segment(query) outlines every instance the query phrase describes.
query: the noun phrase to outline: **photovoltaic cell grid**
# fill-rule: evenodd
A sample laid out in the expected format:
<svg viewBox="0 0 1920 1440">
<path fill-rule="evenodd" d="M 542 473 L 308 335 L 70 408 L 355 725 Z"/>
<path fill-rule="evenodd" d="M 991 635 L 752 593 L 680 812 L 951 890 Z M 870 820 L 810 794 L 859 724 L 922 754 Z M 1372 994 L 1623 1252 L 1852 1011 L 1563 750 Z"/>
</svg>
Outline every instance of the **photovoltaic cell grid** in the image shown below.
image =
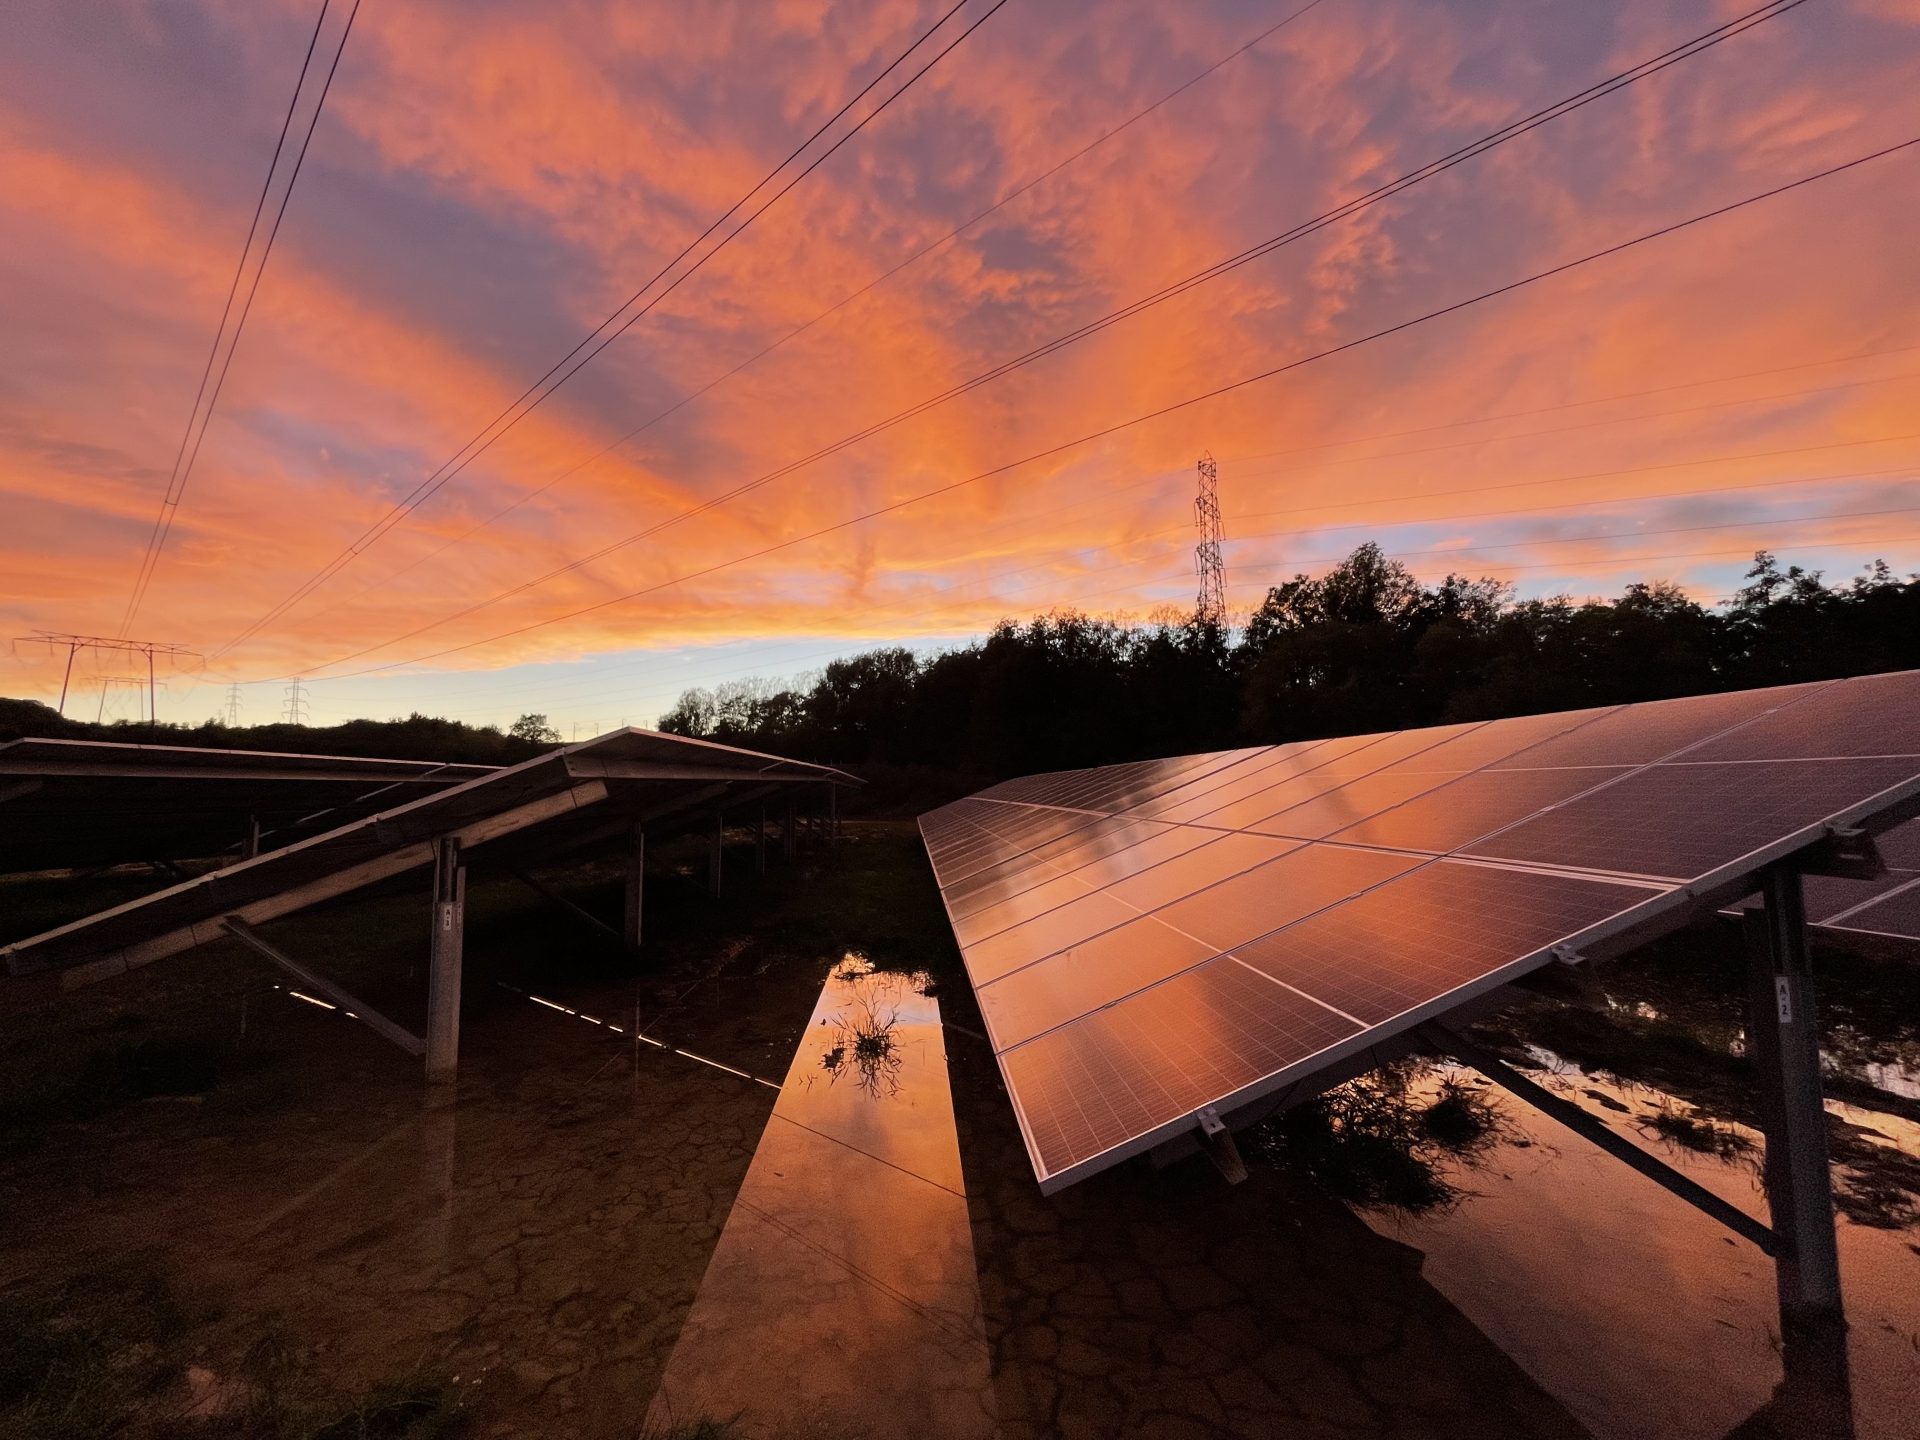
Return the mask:
<svg viewBox="0 0 1920 1440">
<path fill-rule="evenodd" d="M 921 830 L 1042 1187 L 1052 1191 L 1192 1127 L 1202 1106 L 1225 1114 L 1373 1046 L 1535 967 L 1681 914 L 1837 828 L 1897 815 L 1920 794 L 1920 672 L 1246 749 L 1019 778 L 922 816 Z M 1873 882 L 1809 881 L 1809 913 L 1815 922 L 1920 937 L 1920 820 L 1882 837 L 1891 874 Z"/>
</svg>

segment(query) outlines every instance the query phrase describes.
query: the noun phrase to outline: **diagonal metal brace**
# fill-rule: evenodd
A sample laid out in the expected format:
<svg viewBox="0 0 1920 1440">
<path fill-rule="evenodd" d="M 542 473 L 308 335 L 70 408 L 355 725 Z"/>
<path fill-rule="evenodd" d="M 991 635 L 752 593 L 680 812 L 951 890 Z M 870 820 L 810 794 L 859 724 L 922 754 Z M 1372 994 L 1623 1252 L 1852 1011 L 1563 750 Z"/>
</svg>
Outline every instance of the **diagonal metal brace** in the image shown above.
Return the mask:
<svg viewBox="0 0 1920 1440">
<path fill-rule="evenodd" d="M 317 992 L 344 1010 L 351 1010 L 357 1019 L 410 1055 L 417 1057 L 425 1055 L 426 1043 L 368 1006 L 336 983 L 303 965 L 269 942 L 240 917 L 229 915 L 221 921 L 227 931 L 307 987 Z"/>
<path fill-rule="evenodd" d="M 1431 1022 L 1419 1028 L 1421 1035 L 1439 1050 L 1467 1064 L 1530 1105 L 1566 1126 L 1772 1256 L 1781 1253 L 1783 1241 L 1775 1231 L 1615 1132 L 1579 1106 L 1532 1081 L 1462 1035 L 1442 1025 Z"/>
<path fill-rule="evenodd" d="M 537 878 L 528 871 L 518 866 L 507 866 L 508 873 L 537 894 L 590 928 L 623 945 L 627 942 L 621 933 Z"/>
</svg>

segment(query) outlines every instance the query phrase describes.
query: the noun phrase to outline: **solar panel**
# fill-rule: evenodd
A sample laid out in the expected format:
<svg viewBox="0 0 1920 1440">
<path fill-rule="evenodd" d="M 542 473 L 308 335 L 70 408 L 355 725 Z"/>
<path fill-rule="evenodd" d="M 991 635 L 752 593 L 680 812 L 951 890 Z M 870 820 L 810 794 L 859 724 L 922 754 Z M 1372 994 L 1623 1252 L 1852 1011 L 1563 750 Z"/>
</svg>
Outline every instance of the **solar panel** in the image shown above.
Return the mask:
<svg viewBox="0 0 1920 1440">
<path fill-rule="evenodd" d="M 1904 939 L 1920 939 L 1920 875 L 1909 879 L 1905 885 L 1886 897 L 1848 914 L 1836 923 L 1840 928 Z"/>
<path fill-rule="evenodd" d="M 1444 773 L 1390 773 L 1362 776 L 1326 793 L 1280 809 L 1243 826 L 1259 833 L 1309 839 L 1323 838 L 1433 789 L 1448 778 Z"/>
<path fill-rule="evenodd" d="M 1920 819 L 1896 827 L 1878 837 L 1877 844 L 1889 867 L 1920 872 Z"/>
<path fill-rule="evenodd" d="M 1820 841 L 1829 828 L 1910 815 L 1920 793 L 1920 674 L 1911 673 L 1294 744 L 1022 779 L 923 817 L 943 894 L 1043 1190 L 1062 1186 L 1193 1127 L 1203 1105 L 1225 1113 L 1312 1077 L 1543 964 L 1625 945 L 1753 882 L 1763 867 Z M 1888 833 L 1882 851 L 1916 866 L 1871 883 L 1836 881 L 1810 889 L 1810 915 L 1846 927 L 1920 934 L 1920 822 Z"/>
<path fill-rule="evenodd" d="M 1419 862 L 1414 857 L 1325 846 L 1302 846 L 1256 869 L 1222 881 L 1154 912 L 1157 918 L 1207 941 L 1215 951 L 1227 951 L 1406 872 Z"/>
<path fill-rule="evenodd" d="M 1144 911 L 1154 909 L 1272 859 L 1296 847 L 1298 843 L 1269 837 L 1230 833 L 1222 834 L 1183 827 L 1180 833 L 1201 835 L 1206 840 L 1203 847 L 1164 861 L 1113 883 L 1111 893 Z"/>
<path fill-rule="evenodd" d="M 1017 1103 L 1030 1150 L 1043 1181 L 1185 1120 L 1199 1107 L 1301 1063 L 1360 1033 L 1361 1026 L 1224 958 L 1190 971 L 1001 1055 L 1003 1071 Z"/>
<path fill-rule="evenodd" d="M 1660 891 L 1582 877 L 1502 869 L 1445 860 L 1429 863 L 1238 951 L 1247 964 L 1369 1026 L 1394 1018 L 1469 982 L 1497 975 L 1504 966 L 1548 949 Z"/>
<path fill-rule="evenodd" d="M 1342 842 L 1438 853 L 1450 852 L 1627 773 L 1619 766 L 1474 773 L 1452 778 L 1402 804 L 1387 809 L 1334 834 Z"/>
<path fill-rule="evenodd" d="M 1597 714 L 1587 722 L 1495 763 L 1493 768 L 1538 767 L 1564 765 L 1638 765 L 1656 762 L 1781 705 L 1794 702 L 1819 686 L 1795 686 L 1766 690 L 1735 692 L 1624 706 Z"/>
<path fill-rule="evenodd" d="M 240 853 L 244 841 L 275 849 L 397 804 L 492 773 L 495 766 L 73 740 L 30 738 L 0 744 L 0 872 L 207 858 Z"/>
<path fill-rule="evenodd" d="M 1877 838 L 1878 849 L 1887 866 L 1886 873 L 1873 879 L 1810 876 L 1805 883 L 1806 914 L 1810 923 L 1823 928 L 1876 935 L 1905 940 L 1920 940 L 1920 819 L 1898 826 Z"/>
<path fill-rule="evenodd" d="M 1537 863 L 1692 880 L 1739 860 L 1782 835 L 1792 833 L 1916 775 L 1920 761 L 1896 760 L 1798 760 L 1755 765 L 1731 762 L 1671 763 L 1641 769 L 1469 848 L 1471 854 Z"/>
<path fill-rule="evenodd" d="M 1174 827 L 1139 843 L 1011 893 L 1007 898 L 964 910 L 957 906 L 953 912 L 954 927 L 964 945 L 1044 913 L 1090 891 L 1110 887 L 1130 904 L 1139 904 L 1121 890 L 1121 883 L 1191 851 L 1225 838 L 1187 827 Z M 1262 841 L 1268 854 L 1278 853 L 1272 842 Z"/>
<path fill-rule="evenodd" d="M 1808 695 L 1797 703 L 1774 710 L 1685 754 L 1690 762 L 1783 760 L 1807 757 L 1864 757 L 1920 754 L 1920 712 L 1914 709 L 1904 676 L 1867 676 Z"/>
<path fill-rule="evenodd" d="M 1005 1050 L 1176 975 L 1209 959 L 1214 952 L 1208 944 L 1148 917 L 1143 917 L 982 985 L 977 993 L 995 1046 Z"/>
</svg>

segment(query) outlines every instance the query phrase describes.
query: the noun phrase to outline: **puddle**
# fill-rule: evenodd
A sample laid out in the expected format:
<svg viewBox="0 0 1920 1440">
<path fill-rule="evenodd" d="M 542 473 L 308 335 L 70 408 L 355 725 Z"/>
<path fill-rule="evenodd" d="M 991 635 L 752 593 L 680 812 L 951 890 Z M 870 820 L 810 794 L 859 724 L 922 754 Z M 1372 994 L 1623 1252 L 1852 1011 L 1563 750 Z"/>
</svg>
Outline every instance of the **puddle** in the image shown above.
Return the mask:
<svg viewBox="0 0 1920 1440">
<path fill-rule="evenodd" d="M 852 956 L 827 979 L 653 1401 L 649 1422 L 663 1429 L 707 1417 L 737 1417 L 741 1437 L 825 1432 L 961 1440 L 995 1435 L 992 1382 L 938 1006 L 916 977 L 880 972 Z"/>
<path fill-rule="evenodd" d="M 1728 1436 L 1771 1402 L 1782 1377 L 1773 1264 L 1766 1255 L 1549 1118 L 1497 1091 L 1502 1141 L 1481 1165 L 1450 1174 L 1467 1197 L 1450 1211 L 1417 1219 L 1369 1216 L 1369 1225 L 1426 1252 L 1424 1276 L 1597 1436 L 1636 1440 L 1700 1440 Z M 1850 1329 L 1848 1348 L 1857 1433 L 1864 1440 L 1907 1440 L 1920 1402 L 1920 1230 L 1859 1225 L 1842 1216 L 1837 1230 Z M 1749 1127 L 1709 1116 L 1678 1096 L 1590 1071 L 1538 1046 L 1527 1046 L 1536 1078 L 1683 1173 L 1760 1220 L 1767 1216 L 1757 1168 L 1763 1140 Z M 1920 1124 L 1861 1106 L 1829 1100 L 1828 1111 L 1870 1132 L 1876 1143 L 1920 1155 Z"/>
</svg>

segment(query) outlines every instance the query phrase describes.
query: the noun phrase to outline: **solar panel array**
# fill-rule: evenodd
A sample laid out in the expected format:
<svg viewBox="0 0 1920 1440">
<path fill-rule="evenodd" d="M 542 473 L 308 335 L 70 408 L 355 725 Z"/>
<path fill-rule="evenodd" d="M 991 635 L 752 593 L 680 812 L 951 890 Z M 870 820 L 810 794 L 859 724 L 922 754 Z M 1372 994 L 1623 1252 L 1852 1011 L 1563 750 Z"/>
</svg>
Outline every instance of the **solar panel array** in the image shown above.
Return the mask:
<svg viewBox="0 0 1920 1440">
<path fill-rule="evenodd" d="M 1022 777 L 926 814 L 920 828 L 1043 1190 L 1056 1189 L 1192 1127 L 1202 1106 L 1227 1112 L 1332 1065 L 1573 949 L 1632 932 L 1820 839 L 1826 828 L 1889 814 L 1920 791 L 1920 672 L 1246 749 Z M 1916 892 L 1885 887 L 1874 904 L 1916 904 Z"/>
<path fill-rule="evenodd" d="M 466 853 L 511 854 L 533 861 L 590 837 L 610 839 L 644 822 L 656 836 L 697 816 L 702 823 L 728 805 L 761 799 L 784 785 L 858 783 L 838 770 L 711 742 L 629 728 L 545 752 L 537 757 L 348 821 L 324 832 L 44 932 L 0 944 L 0 972 L 15 978 L 58 971 L 67 986 L 113 975 L 216 938 L 231 914 L 252 921 L 279 915 L 432 862 L 435 837 L 460 836 Z"/>
<path fill-rule="evenodd" d="M 387 807 L 491 773 L 495 766 L 327 755 L 310 755 L 36 738 L 0 743 L 0 873 L 149 861 L 172 861 L 238 853 L 254 821 L 262 828 L 264 845 L 273 849 Z"/>
</svg>

